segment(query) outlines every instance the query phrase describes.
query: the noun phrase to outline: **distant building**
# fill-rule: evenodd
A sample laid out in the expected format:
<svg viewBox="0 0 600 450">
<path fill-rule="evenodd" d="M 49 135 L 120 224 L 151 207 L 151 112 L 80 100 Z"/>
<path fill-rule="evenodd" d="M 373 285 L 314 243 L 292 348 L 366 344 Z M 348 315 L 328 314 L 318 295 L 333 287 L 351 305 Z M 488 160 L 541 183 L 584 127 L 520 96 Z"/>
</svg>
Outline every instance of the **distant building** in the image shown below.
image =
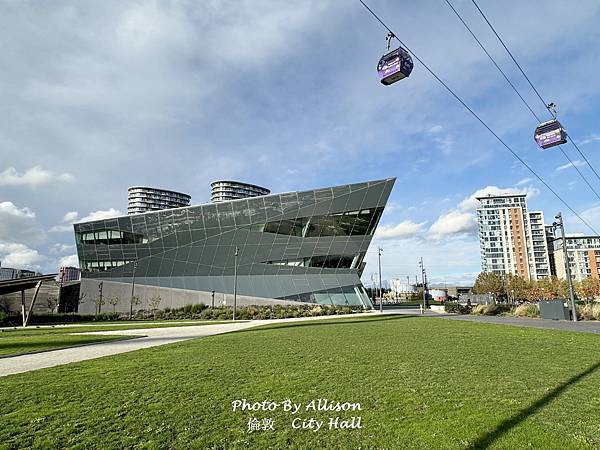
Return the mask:
<svg viewBox="0 0 600 450">
<path fill-rule="evenodd" d="M 56 280 L 59 283 L 64 283 L 72 281 L 76 281 L 80 279 L 80 269 L 73 267 L 60 267 L 58 273 Z"/>
<path fill-rule="evenodd" d="M 36 275 L 36 272 L 34 271 L 23 269 L 8 268 L 4 267 L 0 267 L 0 281 L 4 280 L 8 280 L 34 276 Z"/>
<path fill-rule="evenodd" d="M 590 236 L 572 237 L 566 236 L 567 251 L 572 280 L 581 281 L 586 278 L 600 278 L 600 236 Z M 556 276 L 562 279 L 566 279 L 566 271 L 564 262 L 563 245 L 563 239 L 560 237 L 553 240 L 552 257 L 556 272 Z"/>
<path fill-rule="evenodd" d="M 417 292 L 417 287 L 414 283 L 412 284 L 403 279 L 396 278 L 391 280 L 391 288 L 394 293 L 399 295 L 402 294 L 412 294 Z"/>
<path fill-rule="evenodd" d="M 191 195 L 169 190 L 139 186 L 128 187 L 128 214 L 136 214 L 159 210 L 190 206 Z"/>
<path fill-rule="evenodd" d="M 472 292 L 473 286 L 448 286 L 447 289 L 448 297 L 457 298 L 459 298 L 461 294 L 462 295 L 471 294 Z"/>
<path fill-rule="evenodd" d="M 482 205 L 477 209 L 482 267 L 483 272 L 518 275 L 528 280 L 534 280 L 547 278 L 551 275 L 550 268 L 549 254 L 543 213 L 539 211 L 528 211 L 525 194 L 519 195 L 504 195 L 477 197 Z"/>
<path fill-rule="evenodd" d="M 218 180 L 211 183 L 211 202 L 216 203 L 226 201 L 259 196 L 270 194 L 270 190 L 256 185 L 234 181 Z"/>
</svg>

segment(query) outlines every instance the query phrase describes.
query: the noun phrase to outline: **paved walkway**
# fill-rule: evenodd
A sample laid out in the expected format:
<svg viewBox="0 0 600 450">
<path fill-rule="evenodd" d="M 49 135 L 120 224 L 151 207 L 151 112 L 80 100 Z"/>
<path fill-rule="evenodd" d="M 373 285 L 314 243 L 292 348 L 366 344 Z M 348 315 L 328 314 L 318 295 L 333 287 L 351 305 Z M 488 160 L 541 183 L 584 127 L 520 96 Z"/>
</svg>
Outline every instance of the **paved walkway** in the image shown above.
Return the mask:
<svg viewBox="0 0 600 450">
<path fill-rule="evenodd" d="M 88 332 L 76 334 L 95 334 L 133 336 L 144 336 L 136 339 L 108 342 L 43 352 L 0 359 L 0 377 L 45 368 L 98 358 L 192 339 L 215 335 L 241 330 L 267 324 L 292 322 L 312 320 L 333 319 L 372 315 L 372 313 L 362 313 L 360 314 L 283 319 L 261 320 L 193 326 L 153 328 L 137 328 L 126 330 L 100 331 Z"/>
<path fill-rule="evenodd" d="M 522 326 L 536 328 L 589 333 L 600 334 L 600 321 L 580 321 L 576 322 L 561 320 L 546 320 L 530 318 L 508 317 L 490 316 L 460 315 L 441 314 L 437 316 L 447 319 L 486 323 L 500 324 L 516 326 Z"/>
<path fill-rule="evenodd" d="M 497 316 L 461 315 L 429 311 L 425 312 L 424 316 L 441 318 L 445 319 L 497 324 L 556 330 L 591 333 L 596 334 L 600 334 L 600 321 L 580 321 L 576 322 L 561 320 L 545 320 L 533 318 Z M 384 313 L 391 314 L 399 314 L 421 316 L 419 309 L 399 309 L 392 309 L 384 310 Z"/>
</svg>

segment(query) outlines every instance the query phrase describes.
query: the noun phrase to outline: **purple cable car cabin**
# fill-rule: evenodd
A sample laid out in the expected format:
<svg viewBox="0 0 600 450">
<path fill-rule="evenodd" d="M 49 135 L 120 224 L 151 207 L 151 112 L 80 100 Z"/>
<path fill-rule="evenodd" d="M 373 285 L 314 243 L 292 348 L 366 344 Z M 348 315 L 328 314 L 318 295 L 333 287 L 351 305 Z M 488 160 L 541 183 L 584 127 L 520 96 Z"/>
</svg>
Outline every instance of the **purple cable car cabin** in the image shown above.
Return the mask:
<svg viewBox="0 0 600 450">
<path fill-rule="evenodd" d="M 413 62 L 408 52 L 404 48 L 400 47 L 381 57 L 377 67 L 381 83 L 385 85 L 389 85 L 401 80 L 409 76 L 413 68 Z"/>
<path fill-rule="evenodd" d="M 535 141 L 542 149 L 546 149 L 555 146 L 563 144 L 567 142 L 567 133 L 558 120 L 554 119 L 549 121 L 542 123 L 536 128 L 534 136 Z"/>
</svg>

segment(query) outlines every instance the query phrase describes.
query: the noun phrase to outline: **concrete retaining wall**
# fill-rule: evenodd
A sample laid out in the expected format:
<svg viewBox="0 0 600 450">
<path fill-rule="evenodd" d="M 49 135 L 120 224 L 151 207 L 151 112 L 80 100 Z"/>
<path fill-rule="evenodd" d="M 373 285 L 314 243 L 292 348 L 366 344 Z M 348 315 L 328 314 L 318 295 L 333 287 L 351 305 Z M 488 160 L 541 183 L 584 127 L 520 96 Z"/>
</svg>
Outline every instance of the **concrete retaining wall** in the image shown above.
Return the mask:
<svg viewBox="0 0 600 450">
<path fill-rule="evenodd" d="M 153 297 L 159 296 L 161 300 L 158 309 L 177 308 L 190 304 L 203 303 L 210 306 L 212 302 L 212 296 L 211 292 L 169 288 L 135 284 L 134 295 L 140 299 L 140 304 L 134 306 L 134 310 L 151 310 L 148 301 Z M 132 284 L 102 280 L 102 296 L 105 303 L 101 307 L 101 312 L 113 312 L 113 305 L 109 304 L 109 299 L 116 297 L 119 301 L 116 306 L 115 312 L 128 313 L 130 309 L 131 294 Z M 99 281 L 92 279 L 81 279 L 81 293 L 85 295 L 83 302 L 79 306 L 79 312 L 83 314 L 95 314 L 96 306 L 93 300 L 99 297 Z M 305 303 L 267 298 L 237 295 L 237 306 L 258 305 L 305 305 Z M 233 295 L 215 292 L 214 299 L 215 306 L 233 306 Z"/>
</svg>

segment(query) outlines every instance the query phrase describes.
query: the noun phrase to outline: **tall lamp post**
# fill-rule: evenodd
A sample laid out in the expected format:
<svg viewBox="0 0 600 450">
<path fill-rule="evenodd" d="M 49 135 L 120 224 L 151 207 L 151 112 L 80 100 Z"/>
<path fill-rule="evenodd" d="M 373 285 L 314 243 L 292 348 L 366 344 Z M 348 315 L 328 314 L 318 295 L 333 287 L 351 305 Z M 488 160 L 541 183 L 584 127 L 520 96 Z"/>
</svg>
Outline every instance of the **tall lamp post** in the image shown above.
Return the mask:
<svg viewBox="0 0 600 450">
<path fill-rule="evenodd" d="M 237 298 L 237 262 L 239 250 L 239 249 L 236 245 L 235 249 L 234 258 L 234 275 L 233 306 L 233 319 L 235 322 L 236 318 Z"/>
<path fill-rule="evenodd" d="M 378 247 L 378 259 L 379 279 L 379 293 L 380 297 L 379 301 L 380 305 L 380 313 L 384 312 L 383 311 L 383 297 L 382 286 L 381 265 L 381 254 L 383 250 L 381 247 Z"/>
<path fill-rule="evenodd" d="M 555 217 L 556 221 L 552 225 L 553 229 L 560 228 L 562 238 L 563 256 L 567 281 L 572 311 L 573 319 L 574 322 L 577 322 L 577 313 L 576 308 L 574 291 L 569 261 L 568 256 L 567 245 L 562 215 L 559 211 Z"/>
<path fill-rule="evenodd" d="M 132 320 L 133 314 L 134 294 L 135 285 L 135 281 L 137 265 L 137 261 L 134 261 L 133 268 L 132 286 L 131 290 L 130 309 L 129 320 Z"/>
<path fill-rule="evenodd" d="M 420 256 L 419 265 L 421 269 L 422 278 L 423 296 L 423 310 L 425 310 L 427 306 L 427 297 L 425 275 L 425 269 L 422 256 L 421 258 Z"/>
</svg>

